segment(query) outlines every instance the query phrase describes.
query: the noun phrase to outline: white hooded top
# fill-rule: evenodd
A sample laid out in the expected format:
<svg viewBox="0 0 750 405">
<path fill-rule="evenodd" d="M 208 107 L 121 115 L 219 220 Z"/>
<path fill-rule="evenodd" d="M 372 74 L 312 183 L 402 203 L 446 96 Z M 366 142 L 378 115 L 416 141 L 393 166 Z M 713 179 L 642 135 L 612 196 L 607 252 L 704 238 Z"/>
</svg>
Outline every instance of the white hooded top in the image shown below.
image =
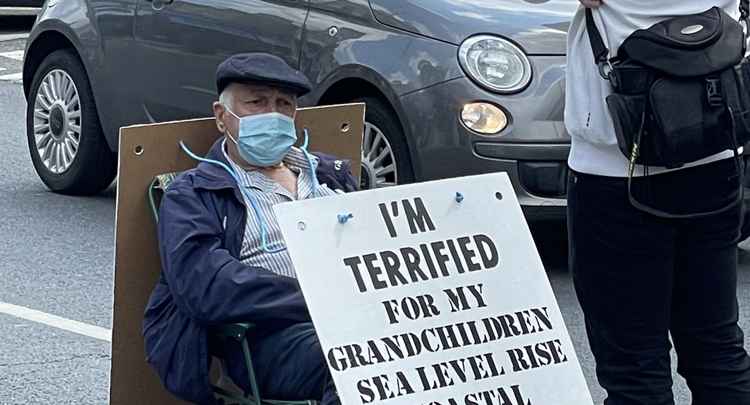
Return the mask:
<svg viewBox="0 0 750 405">
<path fill-rule="evenodd" d="M 602 176 L 627 177 L 628 161 L 618 147 L 614 127 L 604 99 L 612 92 L 609 82 L 601 77 L 594 62 L 593 54 L 586 28 L 585 9 L 580 6 L 569 29 L 567 56 L 565 124 L 572 141 L 568 164 L 575 171 Z M 644 29 L 669 18 L 703 12 L 715 6 L 720 7 L 735 19 L 739 19 L 739 0 L 720 0 L 716 1 L 698 0 L 605 0 L 604 5 L 594 10 L 594 18 L 604 40 L 610 50 L 610 57 L 615 56 L 620 46 L 628 36 L 638 29 Z M 684 166 L 690 167 L 732 157 L 732 151 L 727 151 Z M 653 174 L 668 171 L 663 168 L 650 167 L 648 173 Z M 643 175 L 643 167 L 637 167 L 635 175 Z"/>
</svg>

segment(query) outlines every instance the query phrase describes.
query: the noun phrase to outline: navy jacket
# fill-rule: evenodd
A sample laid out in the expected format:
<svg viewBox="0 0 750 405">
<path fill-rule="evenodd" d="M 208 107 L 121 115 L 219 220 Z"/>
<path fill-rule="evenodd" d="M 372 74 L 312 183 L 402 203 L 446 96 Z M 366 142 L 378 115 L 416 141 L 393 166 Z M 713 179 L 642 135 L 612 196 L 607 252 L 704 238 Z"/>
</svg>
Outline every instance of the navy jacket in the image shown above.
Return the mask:
<svg viewBox="0 0 750 405">
<path fill-rule="evenodd" d="M 212 326 L 238 322 L 257 323 L 259 333 L 268 333 L 295 323 L 311 321 L 297 281 L 260 268 L 246 266 L 238 260 L 245 230 L 246 212 L 244 201 L 234 180 L 224 169 L 212 164 L 200 163 L 197 167 L 178 176 L 165 193 L 160 206 L 158 230 L 162 268 L 160 279 L 152 293 L 145 312 L 143 327 L 147 360 L 156 370 L 165 388 L 182 399 L 200 404 L 216 404 L 209 383 L 210 358 L 207 332 Z M 321 160 L 317 174 L 319 181 L 336 189 L 334 185 L 357 186 L 346 165 L 341 171 L 341 164 L 334 164 L 331 156 L 316 154 Z M 211 149 L 207 157 L 227 163 L 218 140 Z"/>
</svg>

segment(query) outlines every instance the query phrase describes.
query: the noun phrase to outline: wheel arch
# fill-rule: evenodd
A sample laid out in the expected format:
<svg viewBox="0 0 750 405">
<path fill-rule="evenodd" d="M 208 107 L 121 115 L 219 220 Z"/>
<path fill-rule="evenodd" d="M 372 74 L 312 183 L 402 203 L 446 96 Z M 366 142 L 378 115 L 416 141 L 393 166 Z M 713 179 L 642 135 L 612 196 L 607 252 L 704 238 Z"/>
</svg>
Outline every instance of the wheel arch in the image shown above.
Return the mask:
<svg viewBox="0 0 750 405">
<path fill-rule="evenodd" d="M 58 50 L 70 50 L 76 56 L 83 66 L 88 76 L 88 70 L 80 54 L 73 41 L 65 34 L 58 30 L 50 29 L 37 33 L 27 47 L 25 54 L 22 73 L 24 94 L 28 100 L 30 90 L 34 75 L 44 59 L 50 54 Z"/>
<path fill-rule="evenodd" d="M 397 96 L 390 89 L 385 81 L 379 78 L 375 72 L 364 71 L 361 65 L 351 69 L 345 69 L 330 77 L 319 88 L 319 95 L 315 105 L 324 105 L 350 102 L 359 98 L 370 97 L 378 99 L 391 109 L 395 115 L 396 121 L 402 131 L 407 151 L 414 175 L 418 176 L 420 169 L 415 159 L 409 127 L 406 121 L 407 117 Z"/>
<path fill-rule="evenodd" d="M 22 75 L 24 96 L 29 103 L 29 98 L 34 75 L 46 57 L 57 50 L 68 50 L 78 61 L 82 67 L 90 86 L 94 103 L 97 107 L 97 118 L 104 129 L 105 123 L 102 119 L 98 101 L 96 96 L 95 79 L 92 75 L 92 67 L 82 51 L 77 37 L 64 26 L 47 19 L 41 23 L 35 30 L 42 29 L 33 33 L 29 40 L 25 52 Z M 105 132 L 104 137 L 109 147 L 113 151 L 117 149 L 116 139 L 110 139 Z"/>
</svg>

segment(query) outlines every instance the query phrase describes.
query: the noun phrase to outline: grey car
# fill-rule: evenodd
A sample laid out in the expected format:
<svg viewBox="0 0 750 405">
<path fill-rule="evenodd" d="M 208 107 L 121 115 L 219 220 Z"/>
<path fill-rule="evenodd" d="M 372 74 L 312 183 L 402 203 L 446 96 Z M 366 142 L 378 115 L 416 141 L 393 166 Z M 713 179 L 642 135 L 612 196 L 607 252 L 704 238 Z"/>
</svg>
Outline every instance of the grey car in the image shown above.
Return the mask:
<svg viewBox="0 0 750 405">
<path fill-rule="evenodd" d="M 566 188 L 566 159 L 570 142 L 562 124 L 563 112 L 566 31 L 578 0 L 47 0 L 28 39 L 23 74 L 24 89 L 28 102 L 27 126 L 30 151 L 36 170 L 49 189 L 66 194 L 93 194 L 108 186 L 115 176 L 118 128 L 126 125 L 209 116 L 211 103 L 217 98 L 213 82 L 216 65 L 229 54 L 262 50 L 279 56 L 302 71 L 314 83 L 315 91 L 301 100 L 302 106 L 361 101 L 367 104 L 363 157 L 363 188 L 501 171 L 509 172 L 522 204 L 528 208 L 563 207 Z"/>
</svg>

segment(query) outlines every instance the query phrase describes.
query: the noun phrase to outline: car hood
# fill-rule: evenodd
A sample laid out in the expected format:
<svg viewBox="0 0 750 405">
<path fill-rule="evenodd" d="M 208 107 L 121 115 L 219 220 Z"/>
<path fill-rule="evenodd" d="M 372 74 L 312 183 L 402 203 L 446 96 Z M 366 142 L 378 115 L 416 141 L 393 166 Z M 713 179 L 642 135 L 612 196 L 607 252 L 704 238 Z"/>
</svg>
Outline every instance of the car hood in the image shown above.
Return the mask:
<svg viewBox="0 0 750 405">
<path fill-rule="evenodd" d="M 470 36 L 477 34 L 496 34 L 513 40 L 524 48 L 526 52 L 532 55 L 565 55 L 566 37 L 570 22 L 578 6 L 578 0 L 370 0 L 371 7 L 376 18 L 383 24 L 457 45 Z"/>
</svg>

